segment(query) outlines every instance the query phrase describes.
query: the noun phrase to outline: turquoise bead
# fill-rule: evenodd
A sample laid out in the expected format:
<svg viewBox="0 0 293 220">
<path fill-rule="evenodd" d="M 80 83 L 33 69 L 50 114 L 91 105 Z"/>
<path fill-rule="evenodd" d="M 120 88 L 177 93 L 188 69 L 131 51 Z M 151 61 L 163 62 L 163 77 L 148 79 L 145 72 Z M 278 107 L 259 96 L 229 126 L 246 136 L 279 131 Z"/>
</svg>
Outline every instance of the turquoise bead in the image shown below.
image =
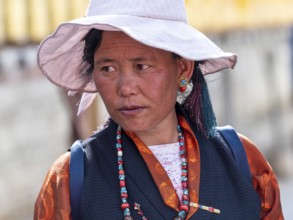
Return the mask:
<svg viewBox="0 0 293 220">
<path fill-rule="evenodd" d="M 189 205 L 189 201 L 184 200 L 183 203 L 185 205 Z"/>
<path fill-rule="evenodd" d="M 121 187 L 121 193 L 127 193 L 126 187 Z"/>
<path fill-rule="evenodd" d="M 125 180 L 125 175 L 119 175 L 119 180 Z"/>
<path fill-rule="evenodd" d="M 185 219 L 186 215 L 186 212 L 184 211 L 180 211 L 178 214 L 178 216 L 182 218 L 183 219 Z"/>
<path fill-rule="evenodd" d="M 186 176 L 182 176 L 181 179 L 184 183 L 185 182 L 187 181 L 187 177 Z"/>
<path fill-rule="evenodd" d="M 188 195 L 189 193 L 188 189 L 183 189 L 183 193 L 184 195 Z"/>
<path fill-rule="evenodd" d="M 129 208 L 125 208 L 124 211 L 124 216 L 127 217 L 125 216 L 130 216 L 131 212 L 130 214 L 130 209 Z"/>
</svg>

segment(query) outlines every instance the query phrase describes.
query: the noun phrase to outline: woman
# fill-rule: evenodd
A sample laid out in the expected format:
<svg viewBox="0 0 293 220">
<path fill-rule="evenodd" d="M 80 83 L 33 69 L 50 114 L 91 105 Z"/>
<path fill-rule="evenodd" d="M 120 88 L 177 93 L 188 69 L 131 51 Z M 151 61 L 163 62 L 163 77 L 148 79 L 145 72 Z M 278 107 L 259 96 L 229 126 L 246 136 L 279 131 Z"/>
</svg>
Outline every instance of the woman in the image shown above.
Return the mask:
<svg viewBox="0 0 293 220">
<path fill-rule="evenodd" d="M 187 25 L 183 1 L 173 0 L 166 5 L 164 1 L 148 0 L 135 2 L 124 0 L 97 0 L 90 3 L 86 17 L 61 25 L 54 34 L 45 39 L 40 46 L 38 54 L 39 65 L 43 73 L 54 83 L 68 90 L 84 92 L 79 108 L 81 113 L 88 107 L 98 91 L 111 117 L 99 131 L 82 143 L 84 150 L 84 179 L 78 215 L 80 219 L 275 219 L 283 219 L 281 208 L 279 189 L 275 174 L 262 155 L 250 140 L 240 135 L 248 159 L 252 182 L 247 180 L 237 165 L 230 148 L 217 129 L 203 74 L 208 74 L 236 65 L 236 55 L 229 53 L 225 53 L 199 32 Z M 34 219 L 71 219 L 73 211 L 70 201 L 75 192 L 69 191 L 70 177 L 70 153 L 65 153 L 51 167 L 36 202 Z"/>
</svg>

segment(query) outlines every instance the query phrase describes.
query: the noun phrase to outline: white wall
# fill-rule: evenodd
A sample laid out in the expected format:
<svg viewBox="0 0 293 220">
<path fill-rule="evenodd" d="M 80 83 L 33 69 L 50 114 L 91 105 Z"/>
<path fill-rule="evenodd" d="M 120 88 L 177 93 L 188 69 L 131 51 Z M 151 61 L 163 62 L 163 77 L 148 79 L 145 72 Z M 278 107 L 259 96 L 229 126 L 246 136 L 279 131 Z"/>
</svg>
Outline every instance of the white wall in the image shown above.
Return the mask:
<svg viewBox="0 0 293 220">
<path fill-rule="evenodd" d="M 291 33 L 289 28 L 279 28 L 267 30 L 251 30 L 227 33 L 221 36 L 211 36 L 224 50 L 234 52 L 238 54 L 238 63 L 235 69 L 226 71 L 207 77 L 215 110 L 218 117 L 218 122 L 220 125 L 227 124 L 231 124 L 240 132 L 252 139 L 260 149 L 264 153 L 280 175 L 293 175 L 292 153 L 293 149 L 293 140 L 292 136 L 293 132 L 293 113 L 292 109 L 293 93 L 292 95 L 293 72 L 291 68 L 292 51 L 290 51 L 290 41 Z"/>
</svg>

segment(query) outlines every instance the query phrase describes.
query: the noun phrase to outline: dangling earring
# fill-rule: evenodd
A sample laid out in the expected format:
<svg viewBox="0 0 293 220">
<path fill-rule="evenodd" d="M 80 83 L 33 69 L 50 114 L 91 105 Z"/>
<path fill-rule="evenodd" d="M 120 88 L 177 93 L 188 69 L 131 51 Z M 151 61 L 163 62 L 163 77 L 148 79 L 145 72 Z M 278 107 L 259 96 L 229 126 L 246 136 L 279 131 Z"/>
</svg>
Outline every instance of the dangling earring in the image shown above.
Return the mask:
<svg viewBox="0 0 293 220">
<path fill-rule="evenodd" d="M 187 80 L 185 76 L 181 75 L 179 79 L 178 80 L 179 91 L 182 93 L 184 93 L 186 91 L 187 85 Z"/>
</svg>

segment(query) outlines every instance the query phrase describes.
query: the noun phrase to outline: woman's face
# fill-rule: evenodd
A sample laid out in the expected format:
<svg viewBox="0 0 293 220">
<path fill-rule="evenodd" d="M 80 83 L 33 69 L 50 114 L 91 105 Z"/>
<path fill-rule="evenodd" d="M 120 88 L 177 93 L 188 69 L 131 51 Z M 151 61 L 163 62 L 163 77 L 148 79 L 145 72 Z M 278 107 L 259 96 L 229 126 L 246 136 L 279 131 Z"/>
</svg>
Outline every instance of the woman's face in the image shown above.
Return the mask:
<svg viewBox="0 0 293 220">
<path fill-rule="evenodd" d="M 94 80 L 98 91 L 112 119 L 127 131 L 140 132 L 158 131 L 158 128 L 167 128 L 177 120 L 174 106 L 176 101 L 178 85 L 177 81 L 184 65 L 182 63 L 179 58 L 174 58 L 172 53 L 146 46 L 132 39 L 122 32 L 111 32 L 105 31 L 102 35 L 102 40 L 100 45 L 94 55 Z"/>
</svg>

